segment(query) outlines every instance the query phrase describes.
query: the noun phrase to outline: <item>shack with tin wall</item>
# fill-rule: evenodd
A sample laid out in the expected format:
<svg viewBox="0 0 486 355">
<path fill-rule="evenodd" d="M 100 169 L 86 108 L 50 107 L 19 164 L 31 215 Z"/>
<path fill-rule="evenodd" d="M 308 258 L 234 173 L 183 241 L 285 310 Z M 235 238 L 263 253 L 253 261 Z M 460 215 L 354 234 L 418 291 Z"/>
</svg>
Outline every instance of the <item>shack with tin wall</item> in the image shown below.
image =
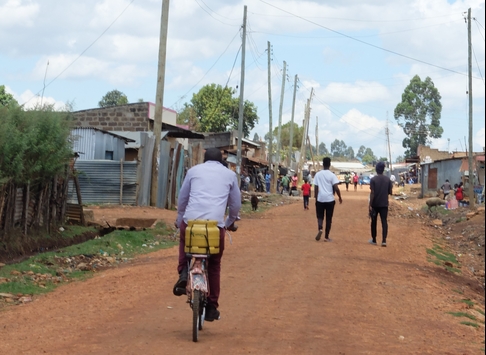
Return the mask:
<svg viewBox="0 0 486 355">
<path fill-rule="evenodd" d="M 116 161 L 125 160 L 125 145 L 135 140 L 92 127 L 78 127 L 71 130 L 71 138 L 73 145 L 73 151 L 79 156 L 77 160 L 114 160 Z"/>
</svg>

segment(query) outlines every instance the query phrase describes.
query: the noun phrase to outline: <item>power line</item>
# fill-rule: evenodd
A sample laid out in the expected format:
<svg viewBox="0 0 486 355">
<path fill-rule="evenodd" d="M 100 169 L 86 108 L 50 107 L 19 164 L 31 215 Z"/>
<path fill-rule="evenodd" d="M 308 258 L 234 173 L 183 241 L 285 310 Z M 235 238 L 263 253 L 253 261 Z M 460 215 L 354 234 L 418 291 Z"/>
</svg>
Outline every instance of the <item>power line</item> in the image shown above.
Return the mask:
<svg viewBox="0 0 486 355">
<path fill-rule="evenodd" d="M 191 92 L 206 76 L 219 61 L 221 58 L 226 52 L 233 42 L 240 32 L 239 28 L 235 35 L 227 46 L 217 59 L 213 64 L 200 79 L 196 84 L 195 84 L 184 94 L 175 102 L 171 105 L 168 107 L 173 108 L 177 103 L 185 98 L 187 94 Z"/>
<path fill-rule="evenodd" d="M 221 15 L 220 15 L 209 7 L 203 0 L 195 0 L 199 7 L 211 17 L 215 20 L 225 25 L 235 27 L 236 25 L 224 22 L 218 19 L 211 14 L 213 13 L 225 19 L 232 21 L 235 21 L 230 19 L 229 19 Z M 201 1 L 209 10 L 209 11 L 202 6 L 200 5 L 198 1 Z M 238 27 L 240 26 L 238 25 L 237 25 Z"/>
<path fill-rule="evenodd" d="M 447 68 L 437 65 L 418 59 L 396 52 L 367 42 L 363 41 L 352 36 L 350 36 L 317 23 L 301 16 L 292 13 L 288 11 L 271 4 L 263 0 L 259 0 L 268 5 L 281 11 L 289 14 L 302 20 L 310 23 L 347 38 L 369 46 L 389 53 L 421 63 L 427 65 L 440 69 L 452 72 L 463 76 L 467 76 L 468 74 L 463 73 Z"/>
<path fill-rule="evenodd" d="M 44 85 L 44 88 L 40 90 L 32 97 L 21 105 L 22 106 L 23 106 L 35 97 L 38 96 L 41 91 L 45 90 L 45 88 L 49 86 L 56 80 L 82 56 L 89 49 L 110 29 L 113 25 L 125 12 L 131 5 L 135 0 L 131 0 L 129 3 L 122 11 L 110 24 L 99 36 L 74 59 L 71 63 L 66 66 L 64 70 L 63 70 L 46 85 Z"/>
</svg>

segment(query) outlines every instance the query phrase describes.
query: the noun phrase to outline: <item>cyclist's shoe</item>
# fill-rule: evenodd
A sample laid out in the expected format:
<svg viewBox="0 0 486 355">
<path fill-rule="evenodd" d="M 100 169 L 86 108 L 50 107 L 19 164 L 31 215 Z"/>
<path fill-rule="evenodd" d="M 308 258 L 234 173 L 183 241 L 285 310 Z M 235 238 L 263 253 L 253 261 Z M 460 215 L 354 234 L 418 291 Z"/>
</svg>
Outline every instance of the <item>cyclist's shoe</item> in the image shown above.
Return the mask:
<svg viewBox="0 0 486 355">
<path fill-rule="evenodd" d="M 382 242 L 381 246 L 384 247 L 388 246 L 386 245 L 388 244 L 384 241 L 385 242 Z"/>
<path fill-rule="evenodd" d="M 236 232 L 238 228 L 239 227 L 235 224 L 233 223 L 229 226 L 225 228 L 229 231 Z"/>
<path fill-rule="evenodd" d="M 371 239 L 367 242 L 372 245 L 377 245 L 376 241 L 372 239 Z"/>
<path fill-rule="evenodd" d="M 208 304 L 206 307 L 205 317 L 205 321 L 211 322 L 215 320 L 219 320 L 220 318 L 220 312 L 212 305 Z"/>
<path fill-rule="evenodd" d="M 315 238 L 317 242 L 318 241 L 321 239 L 322 234 L 322 230 L 319 230 L 319 231 Z"/>
<path fill-rule="evenodd" d="M 186 288 L 188 276 L 188 273 L 186 269 L 183 269 L 179 276 L 179 279 L 174 286 L 173 291 L 174 295 L 179 296 L 185 295 L 186 293 Z"/>
</svg>

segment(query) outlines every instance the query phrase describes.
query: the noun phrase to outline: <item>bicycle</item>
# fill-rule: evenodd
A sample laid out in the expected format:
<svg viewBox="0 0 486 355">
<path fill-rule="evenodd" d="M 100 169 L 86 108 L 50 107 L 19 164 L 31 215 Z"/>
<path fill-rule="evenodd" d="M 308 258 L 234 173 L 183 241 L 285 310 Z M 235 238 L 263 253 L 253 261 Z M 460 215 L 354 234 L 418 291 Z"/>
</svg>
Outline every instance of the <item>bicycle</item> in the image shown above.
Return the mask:
<svg viewBox="0 0 486 355">
<path fill-rule="evenodd" d="M 186 257 L 188 260 L 188 277 L 186 289 L 186 293 L 188 297 L 187 304 L 188 302 L 193 312 L 192 331 L 192 338 L 193 342 L 198 342 L 199 332 L 203 327 L 208 297 L 210 292 L 209 285 L 209 280 L 207 268 L 208 260 L 212 254 L 219 254 L 219 229 L 217 226 L 217 221 L 203 220 L 190 220 L 186 229 L 185 244 Z M 233 224 L 226 229 L 226 233 L 231 237 L 227 230 L 236 231 L 238 227 Z"/>
</svg>

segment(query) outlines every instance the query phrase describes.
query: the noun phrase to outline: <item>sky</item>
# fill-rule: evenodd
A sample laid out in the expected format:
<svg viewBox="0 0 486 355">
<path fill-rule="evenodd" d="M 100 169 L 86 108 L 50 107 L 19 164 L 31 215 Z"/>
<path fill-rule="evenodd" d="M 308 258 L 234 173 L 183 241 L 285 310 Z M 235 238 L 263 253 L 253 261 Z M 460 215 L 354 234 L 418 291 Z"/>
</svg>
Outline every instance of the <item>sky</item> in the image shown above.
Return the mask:
<svg viewBox="0 0 486 355">
<path fill-rule="evenodd" d="M 394 117 L 394 110 L 411 79 L 418 74 L 422 80 L 429 76 L 442 97 L 441 126 L 445 129 L 442 137 L 431 141 L 431 148 L 453 151 L 465 151 L 469 143 L 468 38 L 467 11 L 471 8 L 473 128 L 473 150 L 482 152 L 485 142 L 485 2 L 478 0 L 367 0 L 355 1 L 307 0 L 171 0 L 169 9 L 164 106 L 178 111 L 204 86 L 212 83 L 237 89 L 237 97 L 241 88 L 242 25 L 245 4 L 247 8 L 247 31 L 245 58 L 244 98 L 256 104 L 259 121 L 248 137 L 263 137 L 269 131 L 268 64 L 268 43 L 270 43 L 270 65 L 273 127 L 278 126 L 280 113 L 283 125 L 291 120 L 295 75 L 298 79 L 295 94 L 294 122 L 302 126 L 306 101 L 311 98 L 309 137 L 312 144 L 324 142 L 328 150 L 335 139 L 341 140 L 356 153 L 361 145 L 371 148 L 377 157 L 389 157 L 386 129 L 388 124 L 392 161 L 405 153 L 401 143 L 405 136 Z M 28 109 L 40 104 L 53 104 L 60 109 L 70 105 L 74 111 L 95 108 L 107 92 L 116 89 L 127 95 L 129 102 L 146 101 L 155 102 L 156 91 L 162 0 L 94 0 L 72 1 L 42 0 L 0 0 L 0 84 Z M 284 61 L 286 65 L 286 74 L 283 82 Z M 284 100 L 280 101 L 283 86 Z"/>
</svg>

